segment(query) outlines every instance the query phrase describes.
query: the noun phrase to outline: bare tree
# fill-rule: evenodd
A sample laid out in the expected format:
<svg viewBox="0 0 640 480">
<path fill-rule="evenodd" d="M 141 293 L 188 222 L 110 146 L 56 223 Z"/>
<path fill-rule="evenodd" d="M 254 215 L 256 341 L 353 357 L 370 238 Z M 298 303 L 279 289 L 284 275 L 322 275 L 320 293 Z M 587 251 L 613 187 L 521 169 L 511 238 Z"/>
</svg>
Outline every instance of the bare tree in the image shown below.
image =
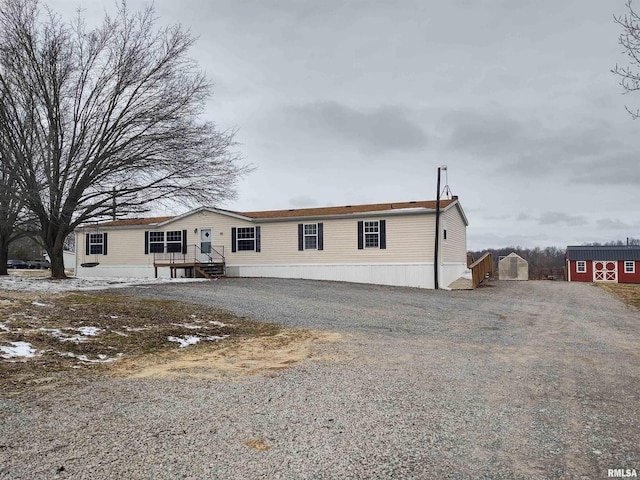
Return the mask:
<svg viewBox="0 0 640 480">
<path fill-rule="evenodd" d="M 211 204 L 234 197 L 237 178 L 249 171 L 234 151 L 234 131 L 219 131 L 214 124 L 200 119 L 212 89 L 204 74 L 187 54 L 195 39 L 178 26 L 156 29 L 153 7 L 133 14 L 123 2 L 114 18 L 106 14 L 101 26 L 88 29 L 80 14 L 74 22 L 66 23 L 35 0 L 5 0 L 0 5 L 0 95 L 6 99 L 0 107 L 0 133 L 5 137 L 19 185 L 27 205 L 37 218 L 41 227 L 39 234 L 51 259 L 52 278 L 64 278 L 63 253 L 64 239 L 80 224 L 110 215 L 115 204 L 120 215 L 143 211 L 158 202 L 180 201 L 188 205 L 207 203 Z"/>
<path fill-rule="evenodd" d="M 6 154 L 3 150 L 2 138 L 0 136 L 0 275 L 7 275 L 7 263 L 10 243 L 25 234 L 27 219 L 27 212 L 25 208 L 25 203 L 20 193 L 16 188 L 15 174 L 12 170 Z"/>
<path fill-rule="evenodd" d="M 623 31 L 619 37 L 619 43 L 623 48 L 623 53 L 627 55 L 628 59 L 628 65 L 624 66 L 616 65 L 612 72 L 620 77 L 620 84 L 623 88 L 625 93 L 631 93 L 640 90 L 640 16 L 634 10 L 632 4 L 632 0 L 628 0 L 626 6 L 628 11 L 625 15 L 619 16 L 614 16 L 614 21 L 622 27 Z M 626 107 L 627 110 L 634 119 L 640 117 L 640 110 Z"/>
</svg>

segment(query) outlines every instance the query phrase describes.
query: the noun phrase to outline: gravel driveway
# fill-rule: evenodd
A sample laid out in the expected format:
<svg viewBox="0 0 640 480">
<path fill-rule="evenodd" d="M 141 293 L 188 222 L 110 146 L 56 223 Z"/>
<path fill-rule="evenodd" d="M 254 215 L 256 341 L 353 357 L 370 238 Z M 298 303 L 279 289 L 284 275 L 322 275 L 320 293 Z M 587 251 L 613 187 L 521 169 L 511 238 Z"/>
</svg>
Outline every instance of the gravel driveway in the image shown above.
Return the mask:
<svg viewBox="0 0 640 480">
<path fill-rule="evenodd" d="M 340 332 L 344 341 L 328 347 L 339 359 L 316 361 L 285 370 L 273 377 L 254 376 L 232 381 L 205 379 L 121 379 L 78 380 L 69 387 L 22 397 L 0 398 L 0 478 L 148 479 L 203 478 L 237 479 L 450 478 L 532 479 L 607 478 L 608 469 L 633 468 L 640 471 L 640 314 L 597 287 L 586 284 L 555 282 L 496 282 L 491 288 L 453 292 L 295 280 L 261 279 L 226 279 L 215 282 L 134 288 L 125 293 L 219 306 L 259 320 Z"/>
</svg>

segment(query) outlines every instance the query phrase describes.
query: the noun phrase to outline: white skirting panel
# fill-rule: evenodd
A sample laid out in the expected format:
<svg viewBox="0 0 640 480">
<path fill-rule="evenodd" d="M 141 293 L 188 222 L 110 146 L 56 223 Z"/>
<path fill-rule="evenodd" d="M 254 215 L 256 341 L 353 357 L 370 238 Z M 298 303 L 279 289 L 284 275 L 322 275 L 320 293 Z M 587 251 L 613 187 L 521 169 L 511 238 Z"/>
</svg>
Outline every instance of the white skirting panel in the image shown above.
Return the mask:
<svg viewBox="0 0 640 480">
<path fill-rule="evenodd" d="M 77 266 L 75 273 L 76 276 L 85 278 L 89 277 L 110 278 L 154 278 L 155 271 L 153 266 L 131 265 L 119 265 L 107 266 L 100 265 L 93 267 L 87 267 Z M 158 267 L 158 278 L 170 278 L 170 271 L 169 267 Z M 177 274 L 179 278 L 185 276 L 184 269 L 178 269 Z"/>
<path fill-rule="evenodd" d="M 395 264 L 302 264 L 280 265 L 226 265 L 226 272 L 228 277 L 253 277 L 296 278 L 316 280 L 323 280 L 398 286 L 404 286 L 430 289 L 434 289 L 434 276 L 433 263 L 399 263 Z M 119 265 L 109 266 L 100 265 L 93 267 L 86 267 L 78 266 L 75 273 L 77 277 L 128 278 L 154 278 L 155 271 L 153 266 L 144 265 Z M 448 263 L 440 266 L 440 286 L 445 287 L 461 276 L 466 269 L 466 264 L 460 263 Z M 170 278 L 170 267 L 158 267 L 158 278 Z M 183 269 L 178 269 L 177 274 L 178 278 L 186 276 Z"/>
<path fill-rule="evenodd" d="M 376 284 L 381 285 L 404 286 L 430 289 L 434 289 L 434 272 L 432 263 L 404 263 L 400 264 L 310 264 L 288 265 L 226 265 L 227 277 L 258 277 L 295 278 Z M 466 264 L 449 264 L 441 266 L 441 285 L 447 285 L 460 276 L 466 269 Z"/>
<path fill-rule="evenodd" d="M 466 263 L 462 263 L 446 262 L 440 268 L 440 287 L 446 287 L 459 278 L 468 270 Z"/>
</svg>

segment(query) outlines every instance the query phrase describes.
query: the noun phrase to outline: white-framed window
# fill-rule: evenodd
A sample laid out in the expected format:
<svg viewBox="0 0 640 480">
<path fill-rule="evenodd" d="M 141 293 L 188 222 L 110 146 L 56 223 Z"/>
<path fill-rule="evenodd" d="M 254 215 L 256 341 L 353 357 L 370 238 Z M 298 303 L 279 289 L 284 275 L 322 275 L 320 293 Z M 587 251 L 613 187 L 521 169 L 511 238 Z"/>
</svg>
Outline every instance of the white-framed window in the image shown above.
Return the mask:
<svg viewBox="0 0 640 480">
<path fill-rule="evenodd" d="M 443 240 L 447 240 L 448 236 L 448 223 L 447 219 L 443 219 L 442 229 L 443 233 Z"/>
<path fill-rule="evenodd" d="M 317 249 L 318 247 L 318 227 L 315 223 L 313 224 L 304 224 L 304 250 Z"/>
<path fill-rule="evenodd" d="M 379 221 L 364 221 L 364 248 L 379 248 L 380 242 L 379 243 L 380 237 Z"/>
<path fill-rule="evenodd" d="M 237 251 L 255 251 L 255 227 L 237 227 Z"/>
<path fill-rule="evenodd" d="M 635 273 L 635 261 L 625 261 L 624 264 L 624 273 Z"/>
<path fill-rule="evenodd" d="M 103 233 L 93 233 L 89 235 L 89 253 L 92 255 L 97 255 L 95 254 L 102 255 L 104 252 L 104 238 Z"/>
<path fill-rule="evenodd" d="M 149 253 L 164 253 L 164 232 L 155 232 L 151 231 L 153 232 L 149 232 Z"/>
<path fill-rule="evenodd" d="M 586 261 L 577 261 L 576 264 L 576 272 L 579 273 L 586 273 Z"/>
<path fill-rule="evenodd" d="M 166 232 L 166 251 L 169 253 L 182 252 L 182 231 L 178 230 L 179 231 L 170 231 Z"/>
</svg>

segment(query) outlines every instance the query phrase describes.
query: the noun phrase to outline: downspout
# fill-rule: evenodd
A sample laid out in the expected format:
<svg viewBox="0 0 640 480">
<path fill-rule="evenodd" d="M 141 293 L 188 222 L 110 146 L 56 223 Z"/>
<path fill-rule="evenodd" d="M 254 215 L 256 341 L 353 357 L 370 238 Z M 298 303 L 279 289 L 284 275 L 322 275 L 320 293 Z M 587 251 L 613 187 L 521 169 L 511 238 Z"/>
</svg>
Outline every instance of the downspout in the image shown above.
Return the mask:
<svg viewBox="0 0 640 480">
<path fill-rule="evenodd" d="M 439 271 L 438 267 L 439 261 L 439 231 L 440 209 L 440 191 L 441 169 L 442 168 L 438 167 L 437 172 L 437 185 L 436 208 L 435 233 L 435 242 L 434 265 L 434 289 L 439 289 Z"/>
</svg>

